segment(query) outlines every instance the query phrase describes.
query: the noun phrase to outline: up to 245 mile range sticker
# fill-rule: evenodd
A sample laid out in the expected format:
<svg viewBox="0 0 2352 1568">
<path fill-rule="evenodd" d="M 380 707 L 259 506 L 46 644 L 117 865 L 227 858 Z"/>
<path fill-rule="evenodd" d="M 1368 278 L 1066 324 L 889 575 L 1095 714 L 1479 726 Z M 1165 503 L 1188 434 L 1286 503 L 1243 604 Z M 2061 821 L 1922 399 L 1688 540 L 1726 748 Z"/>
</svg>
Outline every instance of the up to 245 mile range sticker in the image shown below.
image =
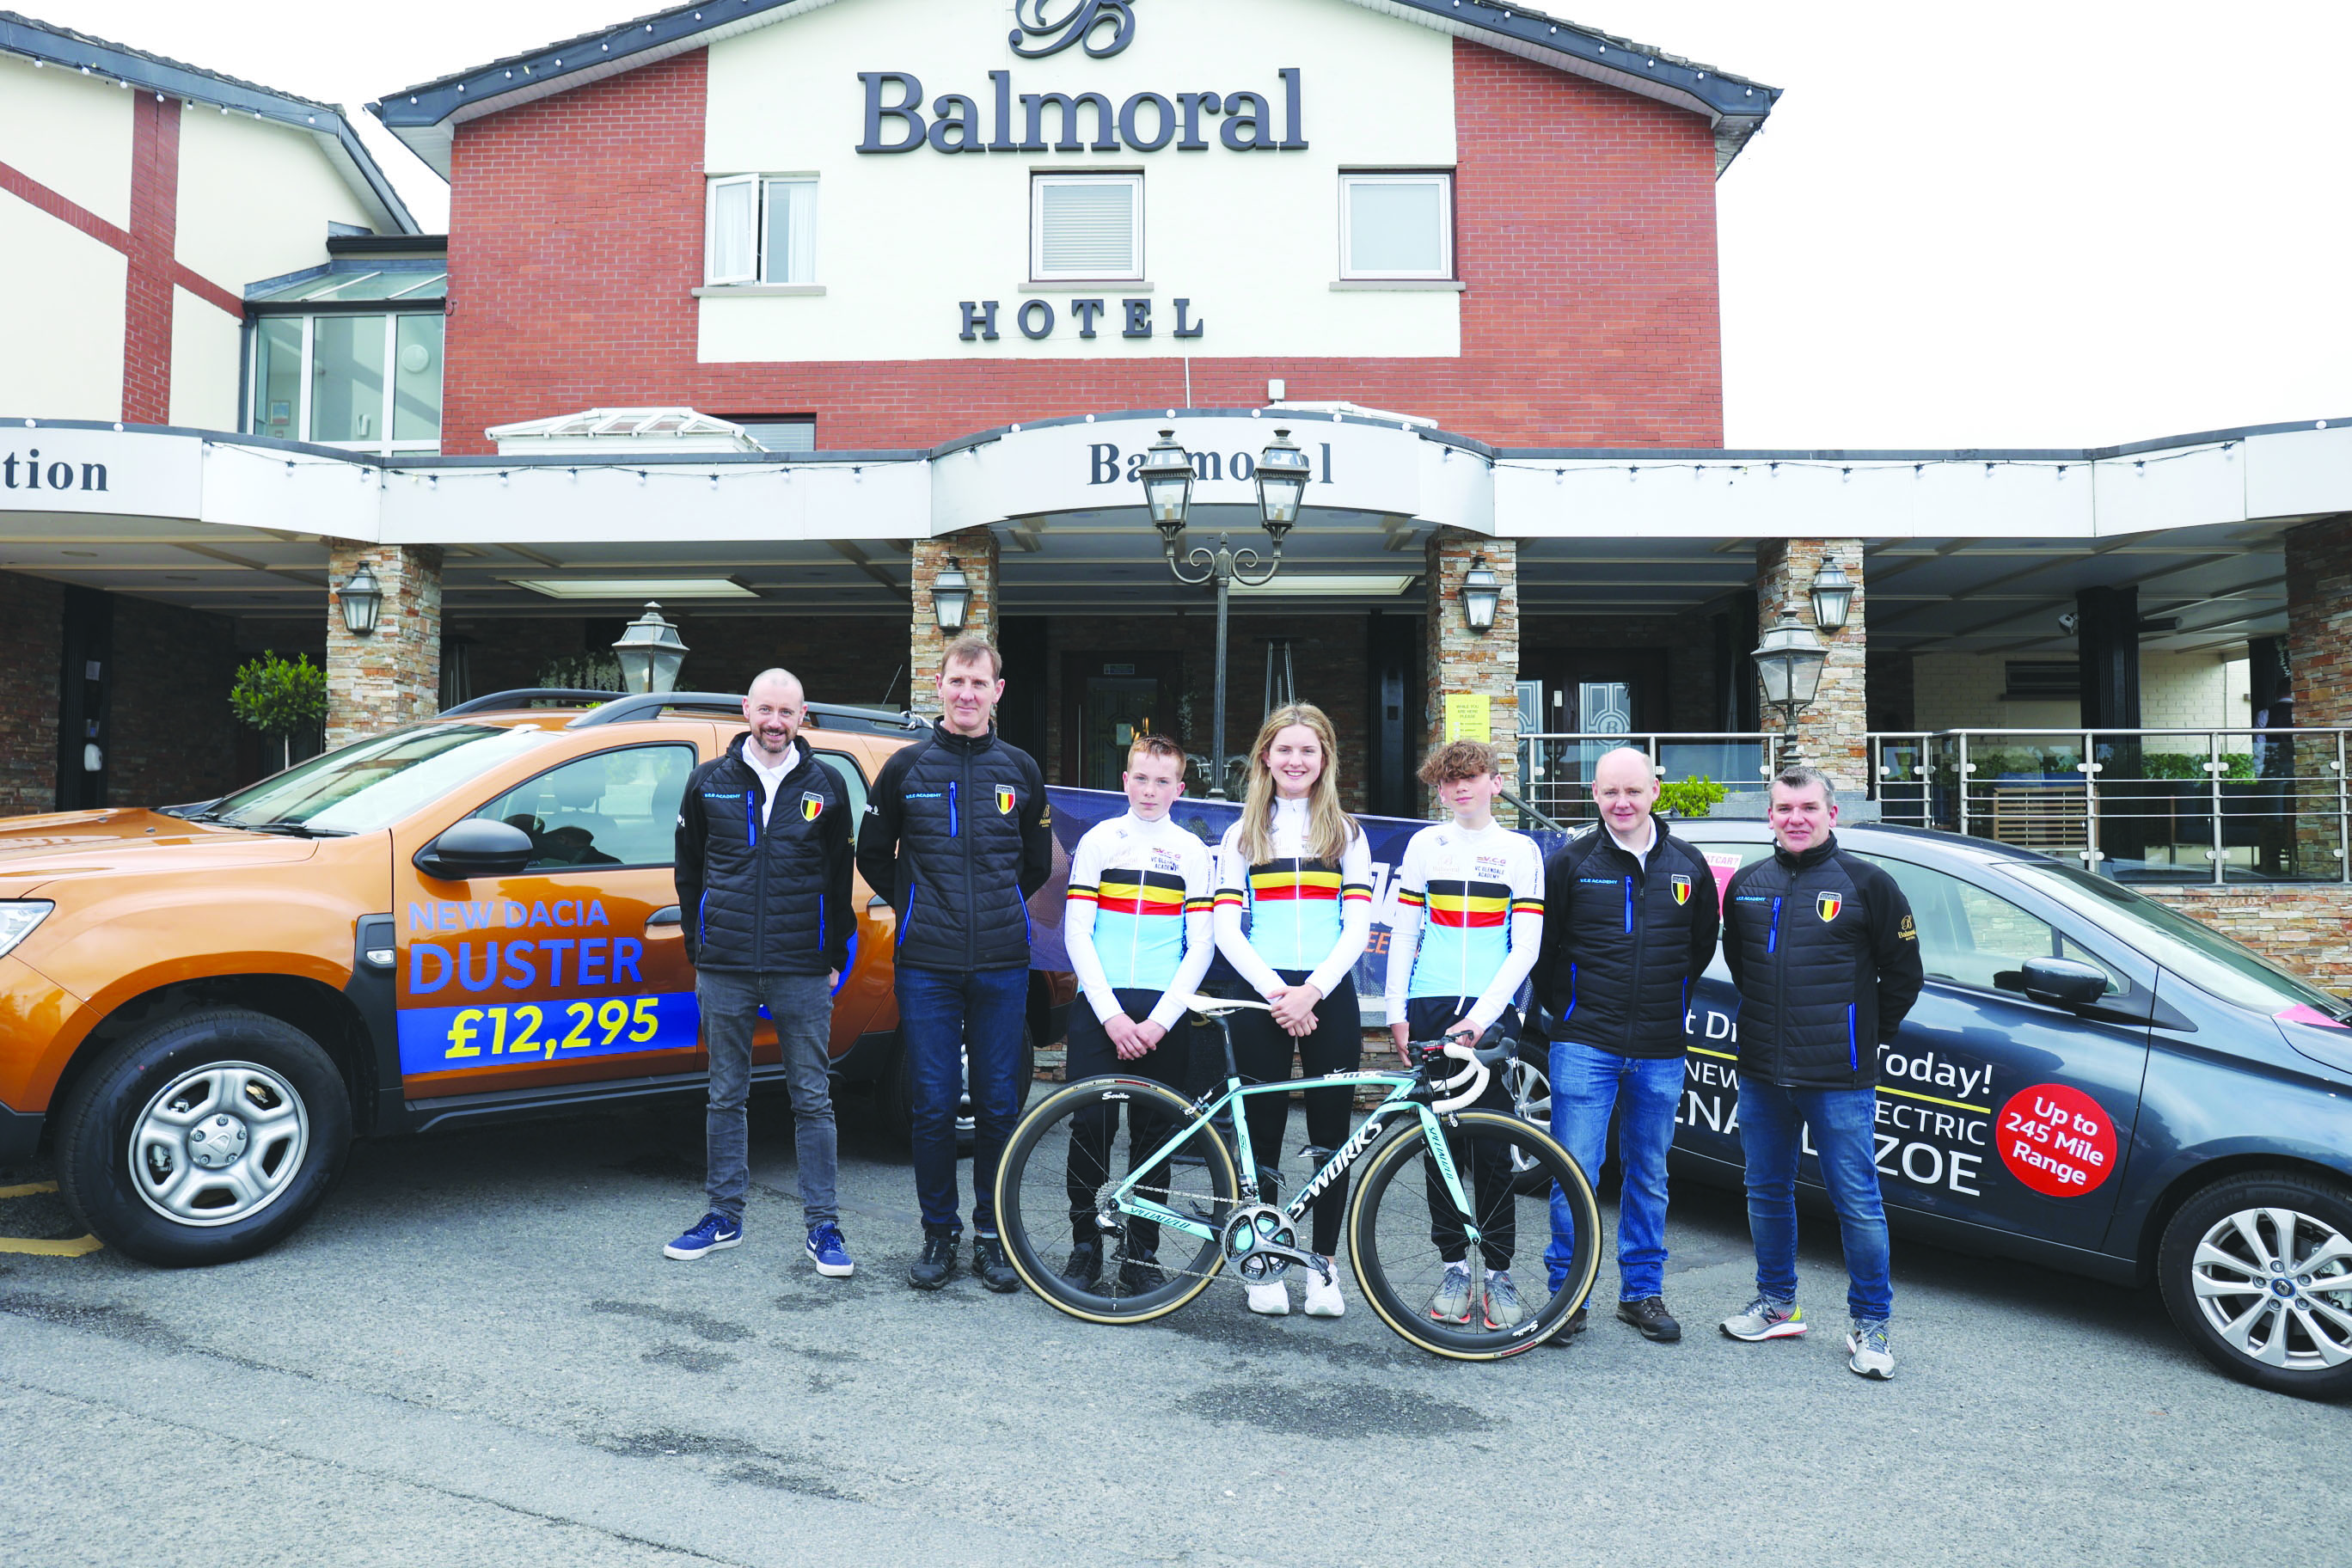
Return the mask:
<svg viewBox="0 0 2352 1568">
<path fill-rule="evenodd" d="M 2032 1191 L 2053 1196 L 2077 1196 L 2098 1187 L 2112 1173 L 2117 1158 L 2115 1130 L 2104 1109 L 2091 1097 L 2065 1085 L 2041 1084 L 2017 1091 L 2000 1109 L 1997 1134 L 2000 1154 L 2010 1172 Z"/>
</svg>

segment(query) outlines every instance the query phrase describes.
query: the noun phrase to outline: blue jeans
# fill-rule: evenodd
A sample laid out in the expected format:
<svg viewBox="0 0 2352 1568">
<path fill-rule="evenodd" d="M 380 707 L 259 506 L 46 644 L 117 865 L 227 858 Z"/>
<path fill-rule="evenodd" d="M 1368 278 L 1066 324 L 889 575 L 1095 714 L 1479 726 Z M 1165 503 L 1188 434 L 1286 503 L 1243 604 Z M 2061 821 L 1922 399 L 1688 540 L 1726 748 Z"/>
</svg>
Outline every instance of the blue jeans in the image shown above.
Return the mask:
<svg viewBox="0 0 2352 1568">
<path fill-rule="evenodd" d="M 1022 1103 L 1019 1072 L 1028 973 L 1026 967 L 959 972 L 899 965 L 895 976 L 902 1047 L 908 1056 L 913 1088 L 912 1131 L 914 1173 L 925 1233 L 959 1236 L 956 1116 L 967 1073 L 975 1120 L 973 1227 L 982 1236 L 994 1236 L 993 1189 L 997 1169 Z"/>
<path fill-rule="evenodd" d="M 1619 1151 L 1623 1180 L 1617 1242 L 1622 1300 L 1633 1301 L 1663 1295 L 1668 1155 L 1685 1076 L 1683 1057 L 1640 1059 L 1564 1040 L 1549 1048 L 1550 1131 L 1590 1179 L 1597 1183 L 1613 1109 L 1622 1103 Z M 1551 1286 L 1556 1292 L 1566 1279 L 1573 1255 L 1573 1213 L 1556 1187 L 1551 1201 L 1551 1239 L 1545 1253 Z"/>
<path fill-rule="evenodd" d="M 1738 1092 L 1738 1116 L 1746 1163 L 1746 1185 L 1759 1294 L 1793 1301 L 1797 1289 L 1795 1185 L 1803 1128 L 1810 1127 L 1822 1173 L 1840 1225 L 1843 1248 L 1850 1280 L 1848 1304 L 1853 1318 L 1881 1321 L 1891 1317 L 1890 1248 L 1874 1157 L 1875 1090 L 1841 1090 L 1780 1087 L 1759 1082 L 1742 1074 Z"/>
<path fill-rule="evenodd" d="M 832 999 L 824 974 L 769 974 L 701 969 L 695 979 L 709 1065 L 707 1114 L 708 1206 L 740 1222 L 748 1187 L 747 1105 L 756 1016 L 763 1005 L 773 1021 L 782 1056 L 794 1123 L 797 1178 L 806 1226 L 836 1220 L 836 1126 L 828 1075 Z"/>
</svg>

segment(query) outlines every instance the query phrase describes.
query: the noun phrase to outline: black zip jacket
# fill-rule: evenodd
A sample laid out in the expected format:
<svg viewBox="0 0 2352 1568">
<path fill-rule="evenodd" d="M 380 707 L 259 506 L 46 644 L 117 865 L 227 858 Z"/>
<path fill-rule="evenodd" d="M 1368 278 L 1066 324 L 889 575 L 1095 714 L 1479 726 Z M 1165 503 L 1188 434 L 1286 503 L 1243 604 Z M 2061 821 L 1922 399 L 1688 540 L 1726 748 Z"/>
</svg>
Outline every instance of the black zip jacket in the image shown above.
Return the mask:
<svg viewBox="0 0 2352 1568">
<path fill-rule="evenodd" d="M 1664 1058 L 1683 1055 L 1690 990 L 1715 953 L 1720 921 L 1717 883 L 1702 852 L 1673 835 L 1664 818 L 1652 817 L 1658 838 L 1645 864 L 1618 846 L 1604 825 L 1580 835 L 1548 858 L 1545 868 L 1546 917 L 1533 977 L 1538 999 L 1551 1016 L 1545 1028 L 1552 1040 L 1574 1041 L 1632 1058 Z"/>
<path fill-rule="evenodd" d="M 855 921 L 851 886 L 852 860 L 848 798 L 837 774 L 798 741 L 799 764 L 777 785 L 765 824 L 761 821 L 762 783 L 741 756 L 749 732 L 734 739 L 727 753 L 696 769 L 685 791 L 676 833 L 675 879 L 689 961 L 700 968 L 779 973 L 823 973 L 847 968 Z"/>
<path fill-rule="evenodd" d="M 857 841 L 856 866 L 871 888 L 889 889 L 898 915 L 898 962 L 903 965 L 960 973 L 1028 965 L 1030 959 L 1027 897 L 1045 885 L 1053 868 L 1053 842 L 1042 772 L 1030 755 L 990 732 L 978 738 L 956 734 L 936 721 L 931 735 L 887 759 L 871 790 Z"/>
<path fill-rule="evenodd" d="M 1797 857 L 1781 850 L 1737 872 L 1727 888 L 1725 955 L 1741 999 L 1738 1026 L 1740 1073 L 1780 1086 L 1845 1089 L 1874 1088 L 1878 1080 L 1877 1045 L 1891 1039 L 1919 994 L 1924 976 L 1912 911 L 1897 883 L 1882 868 L 1839 847 L 1833 836 Z"/>
</svg>

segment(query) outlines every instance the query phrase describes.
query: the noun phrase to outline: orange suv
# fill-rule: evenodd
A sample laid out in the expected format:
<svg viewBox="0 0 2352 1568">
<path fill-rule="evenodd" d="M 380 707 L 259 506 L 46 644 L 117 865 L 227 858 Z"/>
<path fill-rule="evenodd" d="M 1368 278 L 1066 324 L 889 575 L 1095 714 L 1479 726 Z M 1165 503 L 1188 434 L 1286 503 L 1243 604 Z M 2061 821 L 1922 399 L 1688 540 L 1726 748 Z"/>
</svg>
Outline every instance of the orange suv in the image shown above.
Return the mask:
<svg viewBox="0 0 2352 1568">
<path fill-rule="evenodd" d="M 100 1240 L 150 1263 L 194 1265 L 251 1256 L 299 1226 L 333 1183 L 353 1135 L 417 1132 L 666 1094 L 700 1096 L 706 1061 L 672 876 L 674 826 L 688 776 L 742 729 L 735 696 L 522 690 L 476 699 L 422 724 L 348 744 L 216 801 L 158 811 L 115 809 L 22 817 L 0 825 L 0 1161 L 26 1154 L 47 1134 L 64 1202 Z M 911 1101 L 896 1036 L 892 908 L 860 881 L 852 960 L 836 991 L 830 1047 L 838 1077 L 873 1082 L 885 1119 L 904 1131 Z M 842 778 L 856 812 L 883 758 L 925 733 L 923 722 L 880 710 L 812 704 L 803 739 Z M 1052 1039 L 1050 992 L 1032 974 L 1029 1038 Z M 755 1036 L 754 1080 L 782 1078 L 772 1029 Z"/>
</svg>

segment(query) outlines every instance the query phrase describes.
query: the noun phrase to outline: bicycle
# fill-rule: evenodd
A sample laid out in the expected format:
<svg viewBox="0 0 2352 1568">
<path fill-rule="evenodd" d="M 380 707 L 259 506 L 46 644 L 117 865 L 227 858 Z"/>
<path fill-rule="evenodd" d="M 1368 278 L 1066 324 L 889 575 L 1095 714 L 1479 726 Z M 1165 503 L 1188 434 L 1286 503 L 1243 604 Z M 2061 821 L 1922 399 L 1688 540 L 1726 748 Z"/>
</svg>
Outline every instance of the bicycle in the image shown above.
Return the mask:
<svg viewBox="0 0 2352 1568">
<path fill-rule="evenodd" d="M 1600 1216 L 1590 1182 L 1546 1131 L 1503 1112 L 1470 1108 L 1515 1042 L 1415 1041 L 1410 1068 L 1349 1071 L 1304 1079 L 1244 1085 L 1235 1065 L 1228 1017 L 1261 1001 L 1192 996 L 1188 1005 L 1223 1038 L 1225 1081 L 1192 1101 L 1141 1078 L 1099 1076 L 1065 1086 L 1030 1110 L 1015 1127 L 999 1168 L 994 1204 L 1006 1254 L 1029 1289 L 1058 1310 L 1091 1322 L 1132 1324 L 1163 1317 L 1199 1297 L 1227 1263 L 1252 1285 L 1318 1266 L 1301 1237 L 1314 1199 L 1364 1161 L 1346 1213 L 1347 1251 L 1366 1300 L 1390 1329 L 1423 1350 L 1455 1359 L 1492 1360 L 1519 1353 L 1549 1339 L 1585 1300 L 1598 1270 Z M 1286 1205 L 1265 1200 L 1242 1103 L 1248 1096 L 1367 1083 L 1391 1091 L 1335 1152 Z M 1543 1258 L 1555 1186 L 1570 1212 L 1573 1250 L 1560 1287 L 1550 1289 Z M 1520 1317 L 1489 1293 L 1488 1247 L 1528 1266 Z M 1466 1317 L 1432 1315 L 1451 1251 L 1471 1276 Z M 1076 1253 L 1057 1269 L 1054 1259 L 1085 1241 L 1098 1247 L 1088 1268 Z M 1540 1193 L 1528 1190 L 1525 1170 L 1549 1173 Z M 1466 1065 L 1441 1081 L 1433 1069 L 1454 1060 Z M 1126 1175 L 1112 1177 L 1124 1130 Z"/>
</svg>

